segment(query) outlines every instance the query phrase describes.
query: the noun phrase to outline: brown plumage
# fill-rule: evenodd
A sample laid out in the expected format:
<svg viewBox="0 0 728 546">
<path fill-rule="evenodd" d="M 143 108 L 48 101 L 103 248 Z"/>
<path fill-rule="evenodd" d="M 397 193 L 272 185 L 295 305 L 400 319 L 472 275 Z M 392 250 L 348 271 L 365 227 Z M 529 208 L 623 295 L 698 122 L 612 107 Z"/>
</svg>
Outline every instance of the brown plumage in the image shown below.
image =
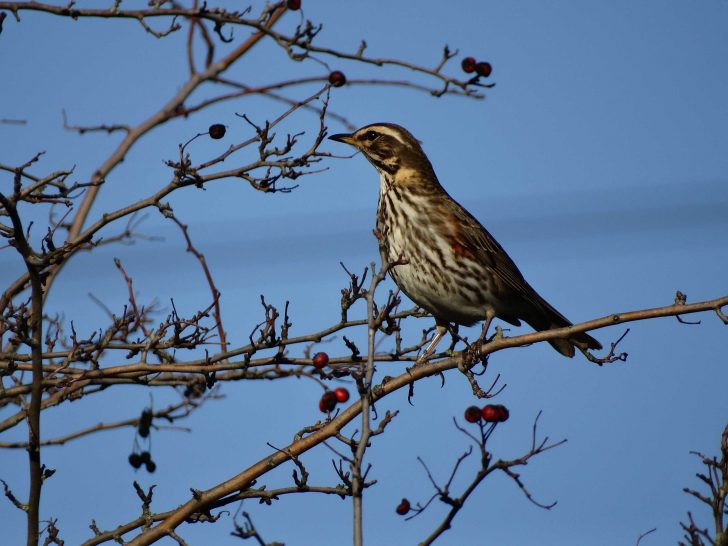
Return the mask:
<svg viewBox="0 0 728 546">
<path fill-rule="evenodd" d="M 430 354 L 450 323 L 469 326 L 485 319 L 484 334 L 494 316 L 518 327 L 522 320 L 538 331 L 569 326 L 570 322 L 533 289 L 501 246 L 480 223 L 444 190 L 418 141 L 404 128 L 387 122 L 365 126 L 351 134 L 332 135 L 331 139 L 353 145 L 371 162 L 380 174 L 380 188 L 376 222 L 380 247 L 389 262 L 404 258 L 406 262 L 391 269 L 391 276 L 405 294 L 435 317 L 439 333 L 424 353 Z M 567 338 L 548 341 L 559 353 L 572 358 L 576 346 L 586 349 L 601 349 L 601 344 L 584 332 Z"/>
</svg>

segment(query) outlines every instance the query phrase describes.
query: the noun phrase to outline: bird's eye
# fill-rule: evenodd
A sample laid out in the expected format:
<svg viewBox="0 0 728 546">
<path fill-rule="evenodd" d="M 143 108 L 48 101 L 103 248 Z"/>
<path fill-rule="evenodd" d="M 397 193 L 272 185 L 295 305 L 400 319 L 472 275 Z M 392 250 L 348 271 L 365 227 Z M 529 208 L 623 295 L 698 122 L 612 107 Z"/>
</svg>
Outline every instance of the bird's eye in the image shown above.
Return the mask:
<svg viewBox="0 0 728 546">
<path fill-rule="evenodd" d="M 376 132 L 372 130 L 369 130 L 365 135 L 365 139 L 369 141 L 373 141 L 377 139 L 380 135 Z"/>
</svg>

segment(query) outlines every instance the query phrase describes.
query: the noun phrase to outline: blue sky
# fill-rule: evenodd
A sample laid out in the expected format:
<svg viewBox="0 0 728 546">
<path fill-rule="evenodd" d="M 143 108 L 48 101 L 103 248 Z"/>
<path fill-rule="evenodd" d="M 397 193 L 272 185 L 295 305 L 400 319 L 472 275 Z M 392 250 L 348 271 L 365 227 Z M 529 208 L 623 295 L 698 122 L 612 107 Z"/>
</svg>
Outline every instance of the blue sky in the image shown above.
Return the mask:
<svg viewBox="0 0 728 546">
<path fill-rule="evenodd" d="M 460 2 L 454 8 L 442 2 L 303 2 L 306 16 L 324 25 L 320 44 L 352 51 L 365 38 L 369 53 L 434 66 L 444 45 L 492 63 L 495 86 L 484 101 L 444 98 L 396 88 L 348 87 L 333 90 L 330 108 L 358 125 L 387 120 L 407 126 L 421 141 L 444 186 L 494 234 L 538 291 L 573 321 L 670 303 L 679 289 L 693 302 L 728 294 L 728 152 L 728 2 L 537 2 Z M 495 433 L 491 446 L 497 457 L 518 456 L 528 448 L 533 420 L 541 409 L 540 431 L 553 439 L 568 438 L 566 445 L 533 460 L 521 474 L 536 499 L 559 504 L 549 512 L 535 507 L 503 476 L 485 481 L 439 544 L 526 544 L 595 545 L 634 544 L 640 533 L 658 527 L 642 545 L 675 543 L 681 535 L 678 523 L 689 509 L 707 526 L 706 510 L 680 490 L 699 486 L 693 475 L 701 469 L 690 450 L 715 453 L 726 421 L 726 328 L 709 313 L 697 327 L 666 319 L 634 324 L 622 345 L 629 362 L 600 368 L 581 359 L 566 360 L 544 345 L 502 352 L 492 357 L 491 368 L 508 387 L 495 401 L 509 406 L 513 418 Z M 361 158 L 325 161 L 326 172 L 299 180 L 302 185 L 291 194 L 262 195 L 239 181 L 216 182 L 205 191 L 189 188 L 175 194 L 171 202 L 210 264 L 223 295 L 223 315 L 232 344 L 244 343 L 252 326 L 260 320 L 259 294 L 280 305 L 289 298 L 295 334 L 318 330 L 338 320 L 339 289 L 347 283 L 338 261 L 358 271 L 378 256 L 372 232 L 377 188 L 376 172 Z M 27 126 L 0 124 L 0 163 L 19 165 L 41 149 L 47 152 L 35 173 L 75 166 L 79 181 L 89 176 L 118 140 L 116 135 L 75 135 L 62 130 L 62 108 L 72 124 L 136 123 L 157 110 L 180 85 L 186 73 L 182 34 L 157 41 L 132 22 L 74 21 L 24 13 L 21 25 L 7 17 L 0 39 L 0 58 L 4 71 L 0 118 L 22 118 Z M 287 382 L 224 385 L 225 399 L 208 405 L 183 424 L 194 432 L 155 431 L 153 455 L 159 466 L 156 474 L 135 473 L 126 462 L 134 436 L 128 429 L 45 450 L 46 464 L 59 470 L 44 488 L 43 516 L 56 517 L 67 544 L 87 539 L 92 517 L 104 529 L 135 518 L 139 508 L 130 480 L 157 485 L 154 509 L 166 510 L 185 500 L 190 487 L 206 488 L 234 474 L 268 452 L 266 444 L 285 445 L 300 428 L 318 420 L 318 386 L 294 379 Z M 412 544 L 428 535 L 445 513 L 439 505 L 409 523 L 393 513 L 401 497 L 425 501 L 433 492 L 415 457 L 424 458 L 435 476 L 444 479 L 469 442 L 451 425 L 474 400 L 464 377 L 452 372 L 442 389 L 438 379 L 418 383 L 413 407 L 402 392 L 385 400 L 378 409 L 400 409 L 400 414 L 369 451 L 376 485 L 364 500 L 368 544 Z M 151 212 L 142 231 L 165 238 L 78 256 L 62 273 L 48 307 L 90 330 L 101 315 L 89 292 L 120 309 L 127 291 L 111 260 L 120 256 L 143 302 L 155 299 L 191 312 L 210 300 L 203 275 L 178 232 Z M 225 104 L 149 134 L 112 175 L 91 217 L 166 185 L 170 173 L 163 161 L 177 156 L 177 145 L 216 122 L 229 126 L 223 141 L 199 139 L 190 149 L 197 159 L 208 158 L 248 136 L 248 128 L 234 113 L 246 113 L 258 122 L 279 116 L 282 107 L 268 101 L 251 100 Z M 281 500 L 270 507 L 244 504 L 266 540 L 289 544 L 346 543 L 350 535 L 350 502 L 308 495 Z M 46 412 L 44 430 L 57 434 L 137 414 L 150 398 L 144 389 L 120 387 L 101 396 Z M 233 73 L 248 83 L 264 83 L 324 70 L 314 63 L 293 64 L 274 46 L 260 46 Z M 212 526 L 188 526 L 180 532 L 191 544 L 235 544 L 229 521 Z M 26 470 L 24 452 L 0 452 L 0 476 L 22 492 Z M 323 447 L 303 457 L 316 484 L 335 484 L 330 452 Z M 6 502 L 0 504 L 0 519 L 10 544 L 19 543 L 25 530 L 22 515 Z M 0 252 L 0 277 L 3 287 L 23 269 L 18 257 L 7 250 Z M 398 73 L 332 61 L 352 79 Z M 280 130 L 316 131 L 317 118 L 300 111 Z M 290 483 L 290 468 L 284 466 L 264 481 L 270 488 Z M 595 333 L 606 346 L 620 336 L 624 327 Z M 174 393 L 154 392 L 155 408 L 178 399 Z M 413 338 L 433 321 L 420 318 L 407 332 Z M 339 337 L 324 346 L 331 354 L 345 353 Z M 279 28 L 291 29 L 299 17 L 290 13 Z M 463 487 L 476 461 L 454 483 Z M 342 154 L 339 144 L 325 143 L 321 149 Z M 21 438 L 25 432 L 17 429 L 1 439 Z M 11 178 L 2 176 L 0 186 L 6 192 Z M 398 372 L 384 365 L 379 376 Z M 331 120 L 331 133 L 344 130 Z"/>
</svg>

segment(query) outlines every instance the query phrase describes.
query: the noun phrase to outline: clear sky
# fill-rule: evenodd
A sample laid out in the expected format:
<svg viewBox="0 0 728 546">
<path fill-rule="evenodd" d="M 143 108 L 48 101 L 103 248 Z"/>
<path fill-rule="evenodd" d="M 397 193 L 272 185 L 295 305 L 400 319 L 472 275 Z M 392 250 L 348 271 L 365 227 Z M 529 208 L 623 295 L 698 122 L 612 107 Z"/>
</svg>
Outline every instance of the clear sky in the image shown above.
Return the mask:
<svg viewBox="0 0 728 546">
<path fill-rule="evenodd" d="M 675 1 L 359 2 L 303 1 L 306 16 L 324 25 L 319 43 L 353 52 L 364 38 L 371 54 L 435 65 L 445 43 L 463 54 L 492 62 L 494 87 L 483 101 L 441 97 L 393 87 L 345 87 L 333 91 L 330 108 L 358 126 L 378 121 L 400 122 L 420 139 L 444 186 L 494 234 L 538 291 L 573 321 L 670 304 L 679 289 L 693 302 L 728 294 L 728 1 Z M 634 544 L 641 533 L 657 527 L 642 545 L 675 544 L 688 509 L 707 527 L 707 510 L 681 489 L 699 486 L 694 474 L 701 469 L 691 450 L 717 454 L 720 435 L 728 419 L 726 351 L 728 329 L 707 312 L 698 326 L 683 325 L 673 318 L 633 324 L 621 347 L 629 361 L 600 368 L 579 358 L 565 360 L 545 345 L 497 353 L 490 367 L 508 387 L 494 400 L 511 408 L 511 420 L 497 430 L 490 446 L 497 457 L 515 457 L 527 451 L 534 417 L 542 410 L 541 433 L 569 442 L 522 468 L 522 478 L 539 502 L 559 501 L 551 512 L 532 506 L 511 481 L 499 476 L 485 481 L 439 544 L 594 545 Z M 299 180 L 301 186 L 291 194 L 262 195 L 238 180 L 215 183 L 206 192 L 192 188 L 176 193 L 171 203 L 206 256 L 223 296 L 223 315 L 232 344 L 242 344 L 260 317 L 259 294 L 279 305 L 290 299 L 294 335 L 310 332 L 337 322 L 340 292 L 347 280 L 338 263 L 358 271 L 378 256 L 373 235 L 377 174 L 362 158 L 324 161 L 326 172 Z M 27 12 L 19 25 L 8 15 L 0 39 L 0 118 L 25 118 L 27 126 L 0 124 L 0 163 L 20 164 L 42 149 L 48 151 L 34 172 L 44 173 L 76 165 L 78 180 L 86 180 L 119 139 L 117 135 L 78 135 L 62 130 L 62 108 L 73 124 L 136 123 L 157 110 L 185 79 L 184 34 L 156 40 L 135 23 L 63 19 Z M 56 517 L 67 545 L 88 539 L 91 518 L 106 529 L 135 518 L 140 508 L 130 481 L 157 485 L 153 510 L 168 510 L 187 498 L 190 487 L 204 489 L 234 474 L 270 451 L 265 442 L 284 446 L 299 429 L 318 420 L 319 388 L 310 381 L 224 385 L 225 399 L 208 404 L 183 424 L 194 432 L 154 432 L 155 475 L 134 471 L 126 461 L 134 439 L 132 430 L 110 432 L 45 451 L 45 463 L 59 471 L 44 487 L 43 517 Z M 423 457 L 436 477 L 444 480 L 469 441 L 451 425 L 474 400 L 463 376 L 452 372 L 441 389 L 439 378 L 419 383 L 412 407 L 402 392 L 384 400 L 378 410 L 399 409 L 400 414 L 369 451 L 376 485 L 365 498 L 367 544 L 413 544 L 430 534 L 446 511 L 438 504 L 408 523 L 393 512 L 402 497 L 426 502 L 433 491 L 415 457 Z M 118 255 L 134 279 L 139 299 L 192 311 L 209 302 L 209 292 L 197 262 L 186 252 L 179 233 L 152 211 L 142 231 L 165 238 L 78 256 L 59 278 L 48 308 L 90 332 L 101 314 L 89 291 L 119 309 L 127 291 L 111 260 Z M 215 155 L 250 133 L 236 111 L 258 122 L 278 117 L 281 105 L 255 99 L 226 104 L 182 122 L 171 123 L 145 138 L 105 185 L 95 215 L 153 192 L 170 180 L 164 160 L 177 156 L 177 145 L 216 122 L 230 128 L 224 141 L 198 140 L 191 149 L 198 159 Z M 351 503 L 307 494 L 265 506 L 244 504 L 265 539 L 295 545 L 349 542 Z M 150 398 L 144 389 L 120 387 L 43 414 L 45 430 L 55 435 L 138 414 Z M 312 62 L 294 66 L 275 46 L 263 46 L 244 60 L 234 74 L 251 85 L 326 71 Z M 228 521 L 184 527 L 180 533 L 192 544 L 237 544 Z M 24 497 L 26 454 L 0 451 L 0 475 Z M 315 484 L 336 484 L 329 451 L 322 447 L 302 457 Z M 7 502 L 0 502 L 3 541 L 17 545 L 24 536 L 24 517 Z M 19 258 L 8 249 L 0 251 L 0 279 L 3 287 L 23 269 Z M 315 132 L 318 119 L 301 111 L 282 130 Z M 397 74 L 333 61 L 352 79 Z M 264 478 L 270 488 L 290 483 L 289 465 Z M 458 494 L 478 461 L 465 464 L 452 492 Z M 594 333 L 607 346 L 624 332 L 621 327 Z M 180 398 L 175 393 L 154 391 L 155 408 Z M 433 321 L 419 319 L 406 331 L 413 339 Z M 340 337 L 325 346 L 332 355 L 346 353 Z M 290 13 L 279 28 L 292 29 L 300 17 Z M 321 149 L 342 154 L 342 145 L 327 141 Z M 22 439 L 21 429 L 0 436 L 0 440 Z M 8 192 L 12 178 L 4 175 L 0 187 Z M 331 119 L 331 133 L 346 130 Z M 381 366 L 380 376 L 401 371 Z"/>
</svg>

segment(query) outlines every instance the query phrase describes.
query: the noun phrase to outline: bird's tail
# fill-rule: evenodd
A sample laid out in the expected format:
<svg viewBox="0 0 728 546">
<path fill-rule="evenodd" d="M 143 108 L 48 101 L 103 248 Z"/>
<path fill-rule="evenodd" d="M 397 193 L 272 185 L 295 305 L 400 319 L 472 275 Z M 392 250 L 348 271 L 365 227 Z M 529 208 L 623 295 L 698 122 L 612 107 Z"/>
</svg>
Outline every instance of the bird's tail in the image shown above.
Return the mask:
<svg viewBox="0 0 728 546">
<path fill-rule="evenodd" d="M 538 331 L 542 331 L 570 326 L 572 326 L 571 322 L 544 300 L 540 298 L 538 309 L 533 309 L 535 310 L 523 319 L 533 328 Z M 597 350 L 602 349 L 601 343 L 587 333 L 584 332 L 571 335 L 567 338 L 560 338 L 549 340 L 549 344 L 557 351 L 563 355 L 570 358 L 574 356 L 576 346 L 585 349 L 592 349 Z"/>
</svg>

